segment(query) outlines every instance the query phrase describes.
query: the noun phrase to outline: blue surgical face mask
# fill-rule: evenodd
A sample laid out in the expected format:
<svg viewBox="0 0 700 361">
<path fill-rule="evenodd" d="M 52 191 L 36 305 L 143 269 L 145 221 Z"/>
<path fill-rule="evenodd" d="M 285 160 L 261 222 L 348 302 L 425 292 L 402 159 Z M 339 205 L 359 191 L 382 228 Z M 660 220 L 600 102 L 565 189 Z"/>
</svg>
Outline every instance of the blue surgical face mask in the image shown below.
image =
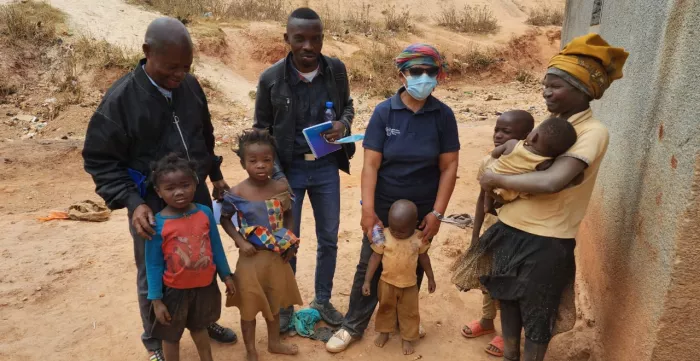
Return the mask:
<svg viewBox="0 0 700 361">
<path fill-rule="evenodd" d="M 433 91 L 438 84 L 437 77 L 432 77 L 425 73 L 420 76 L 404 76 L 407 81 L 406 90 L 414 99 L 419 100 L 425 100 Z"/>
</svg>

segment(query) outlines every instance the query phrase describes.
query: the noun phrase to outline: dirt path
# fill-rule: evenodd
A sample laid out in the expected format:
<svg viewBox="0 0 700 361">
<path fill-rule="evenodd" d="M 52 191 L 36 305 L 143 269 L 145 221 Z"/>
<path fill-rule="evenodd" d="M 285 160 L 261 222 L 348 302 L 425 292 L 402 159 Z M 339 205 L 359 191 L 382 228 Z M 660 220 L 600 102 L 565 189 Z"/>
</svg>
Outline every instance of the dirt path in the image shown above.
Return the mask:
<svg viewBox="0 0 700 361">
<path fill-rule="evenodd" d="M 114 212 L 111 221 L 98 224 L 65 221 L 40 223 L 36 218 L 84 199 L 97 199 L 92 181 L 82 168 L 81 140 L 51 141 L 9 141 L 0 141 L 0 274 L 0 360 L 145 360 L 145 354 L 140 341 L 140 321 L 136 296 L 133 250 L 124 210 Z M 424 290 L 420 294 L 421 314 L 428 336 L 417 345 L 417 353 L 409 358 L 401 354 L 399 341 L 394 336 L 385 349 L 377 349 L 371 341 L 376 334 L 371 323 L 365 338 L 344 353 L 333 356 L 326 352 L 322 343 L 299 338 L 292 339 L 301 349 L 300 360 L 383 360 L 387 361 L 426 360 L 496 360 L 482 352 L 490 339 L 466 340 L 459 335 L 460 325 L 481 316 L 481 292 L 459 293 L 450 282 L 449 265 L 467 245 L 467 232 L 445 225 L 430 250 L 439 289 L 431 296 Z M 451 200 L 449 213 L 473 213 L 474 204 L 476 164 L 490 148 L 495 112 L 512 108 L 529 109 L 534 105 L 541 120 L 541 99 L 530 89 L 511 84 L 476 89 L 449 85 L 438 90 L 437 96 L 453 108 L 459 121 L 462 146 L 457 190 Z M 122 0 L 97 1 L 85 0 L 50 0 L 51 4 L 68 13 L 72 28 L 129 48 L 139 48 L 146 25 L 159 14 L 125 4 Z M 360 250 L 359 207 L 362 157 L 360 152 L 352 162 L 353 175 L 341 177 L 341 220 L 337 269 L 332 301 L 343 312 L 347 311 L 350 288 Z M 229 99 L 249 103 L 248 92 L 254 88 L 250 74 L 254 69 L 235 63 L 238 67 L 203 56 L 195 72 L 211 81 Z M 307 302 L 312 300 L 316 250 L 312 211 L 307 201 L 304 210 L 297 278 L 303 299 Z M 231 185 L 245 178 L 237 160 L 227 147 L 216 150 L 226 158 L 223 173 Z M 215 359 L 243 359 L 244 345 L 226 346 L 214 344 Z M 240 332 L 238 310 L 223 309 L 221 323 Z M 190 339 L 184 336 L 182 344 L 183 360 L 196 359 L 196 351 Z M 260 350 L 264 350 L 266 340 L 264 322 L 259 319 L 257 336 Z M 232 242 L 225 241 L 225 247 L 231 266 L 236 264 L 237 252 Z M 367 118 L 367 103 L 361 107 L 358 98 L 358 123 Z M 513 12 L 508 18 L 520 18 L 511 26 L 520 30 L 524 13 Z M 437 28 L 437 32 L 450 45 L 448 32 Z M 84 125 L 87 115 L 69 121 Z M 278 359 L 262 351 L 263 360 Z M 491 101 L 485 101 L 487 93 L 495 95 Z M 410 0 L 414 10 L 420 1 Z M 499 0 L 509 6 L 516 1 Z M 217 133 L 225 128 L 217 122 Z"/>
<path fill-rule="evenodd" d="M 91 180 L 84 174 L 78 145 L 67 141 L 45 142 L 41 145 L 31 142 L 0 143 L 0 154 L 11 154 L 10 163 L 0 162 L 3 202 L 0 220 L 0 285 L 0 360 L 141 360 L 145 355 L 140 344 L 140 322 L 136 297 L 133 252 L 124 211 L 115 212 L 109 222 L 97 224 L 63 221 L 40 223 L 35 219 L 53 209 L 63 209 L 73 201 L 87 198 L 96 199 Z M 417 354 L 428 360 L 444 360 L 463 359 L 466 354 L 473 361 L 493 360 L 482 351 L 489 338 L 468 341 L 459 336 L 460 324 L 480 316 L 480 292 L 459 293 L 449 281 L 448 267 L 458 252 L 466 247 L 466 232 L 445 225 L 431 250 L 438 286 L 436 294 L 421 293 L 421 316 L 429 335 L 417 345 Z M 360 247 L 359 215 L 358 201 L 360 197 L 359 178 L 362 156 L 353 159 L 353 176 L 342 176 L 342 206 L 338 261 L 333 300 L 343 313 L 347 310 L 349 292 Z M 460 129 L 463 147 L 459 175 L 460 189 L 451 203 L 450 211 L 469 212 L 473 207 L 475 164 L 488 149 L 493 121 L 463 124 Z M 366 337 L 343 354 L 332 356 L 326 352 L 322 343 L 298 338 L 290 340 L 299 344 L 303 360 L 348 360 L 381 359 L 388 361 L 413 360 L 400 354 L 400 344 L 395 338 L 383 349 L 378 349 L 371 343 L 375 333 L 371 323 Z M 304 214 L 301 238 L 306 240 L 300 254 L 298 277 L 301 293 L 306 303 L 312 299 L 315 262 L 314 224 L 311 210 L 307 202 Z M 214 345 L 214 355 L 219 359 L 241 359 L 244 351 L 243 345 L 229 346 Z M 232 159 L 224 165 L 224 174 L 231 184 L 243 179 L 243 172 Z M 222 311 L 222 323 L 239 331 L 238 310 L 227 308 Z M 195 347 L 186 336 L 182 347 L 185 359 L 195 359 Z M 231 265 L 236 264 L 237 252 L 232 242 L 224 242 Z M 260 319 L 258 335 L 261 350 L 265 348 L 264 322 Z M 221 153 L 233 159 L 226 149 L 219 149 Z M 272 356 L 262 352 L 263 359 L 272 360 Z"/>
</svg>

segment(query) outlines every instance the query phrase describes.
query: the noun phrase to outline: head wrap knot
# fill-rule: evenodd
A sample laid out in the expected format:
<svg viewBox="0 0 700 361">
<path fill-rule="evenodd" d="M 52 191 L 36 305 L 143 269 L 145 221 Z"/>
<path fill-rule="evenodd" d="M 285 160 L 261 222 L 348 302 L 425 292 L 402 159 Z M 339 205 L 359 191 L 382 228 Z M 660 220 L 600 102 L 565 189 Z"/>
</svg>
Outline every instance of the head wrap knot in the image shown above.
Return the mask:
<svg viewBox="0 0 700 361">
<path fill-rule="evenodd" d="M 624 49 L 610 46 L 600 35 L 592 33 L 587 35 L 575 38 L 562 49 L 560 53 L 552 58 L 549 63 L 547 73 L 558 76 L 594 99 L 600 99 L 613 81 L 623 77 L 622 69 L 629 54 Z"/>
</svg>

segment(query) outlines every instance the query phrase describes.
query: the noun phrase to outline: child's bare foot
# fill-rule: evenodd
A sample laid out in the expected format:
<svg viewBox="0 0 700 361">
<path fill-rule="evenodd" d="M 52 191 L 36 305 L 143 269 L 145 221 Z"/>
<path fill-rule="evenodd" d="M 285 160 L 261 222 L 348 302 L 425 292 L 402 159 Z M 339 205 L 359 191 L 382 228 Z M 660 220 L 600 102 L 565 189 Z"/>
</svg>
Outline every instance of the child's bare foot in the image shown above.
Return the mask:
<svg viewBox="0 0 700 361">
<path fill-rule="evenodd" d="M 380 348 L 384 347 L 387 342 L 389 338 L 389 334 L 387 333 L 380 333 L 377 337 L 374 342 L 376 346 Z"/>
<path fill-rule="evenodd" d="M 258 356 L 257 351 L 248 351 L 246 354 L 246 360 L 249 361 L 258 361 Z"/>
<path fill-rule="evenodd" d="M 268 347 L 268 351 L 271 353 L 275 354 L 292 355 L 296 355 L 298 352 L 298 346 L 293 344 L 291 345 L 287 345 L 280 342 L 280 343 L 273 344 L 269 344 Z"/>
<path fill-rule="evenodd" d="M 415 351 L 412 342 L 404 340 L 403 341 L 403 345 L 402 347 L 404 356 L 405 355 L 410 355 L 414 353 Z"/>
</svg>

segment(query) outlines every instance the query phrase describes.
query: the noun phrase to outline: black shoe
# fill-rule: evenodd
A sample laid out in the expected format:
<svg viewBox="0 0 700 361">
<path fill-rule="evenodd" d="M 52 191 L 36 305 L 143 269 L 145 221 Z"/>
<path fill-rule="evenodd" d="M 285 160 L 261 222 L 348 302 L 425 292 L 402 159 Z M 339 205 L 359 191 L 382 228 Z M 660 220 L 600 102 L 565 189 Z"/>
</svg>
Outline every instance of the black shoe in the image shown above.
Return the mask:
<svg viewBox="0 0 700 361">
<path fill-rule="evenodd" d="M 311 309 L 316 309 L 320 314 L 321 318 L 328 324 L 335 327 L 342 325 L 344 317 L 329 301 L 324 303 L 321 303 L 315 299 L 310 305 Z"/>
<path fill-rule="evenodd" d="M 287 308 L 281 308 L 280 311 L 279 315 L 280 319 L 280 333 L 284 333 L 289 331 L 291 328 L 291 322 L 294 311 L 294 308 L 295 307 L 291 306 Z"/>
<path fill-rule="evenodd" d="M 162 349 L 157 349 L 153 351 L 150 351 L 149 356 L 149 361 L 165 361 L 165 358 Z"/>
<path fill-rule="evenodd" d="M 207 329 L 209 337 L 215 341 L 225 344 L 235 344 L 237 341 L 237 336 L 232 329 L 223 327 L 216 323 L 212 323 Z"/>
</svg>

